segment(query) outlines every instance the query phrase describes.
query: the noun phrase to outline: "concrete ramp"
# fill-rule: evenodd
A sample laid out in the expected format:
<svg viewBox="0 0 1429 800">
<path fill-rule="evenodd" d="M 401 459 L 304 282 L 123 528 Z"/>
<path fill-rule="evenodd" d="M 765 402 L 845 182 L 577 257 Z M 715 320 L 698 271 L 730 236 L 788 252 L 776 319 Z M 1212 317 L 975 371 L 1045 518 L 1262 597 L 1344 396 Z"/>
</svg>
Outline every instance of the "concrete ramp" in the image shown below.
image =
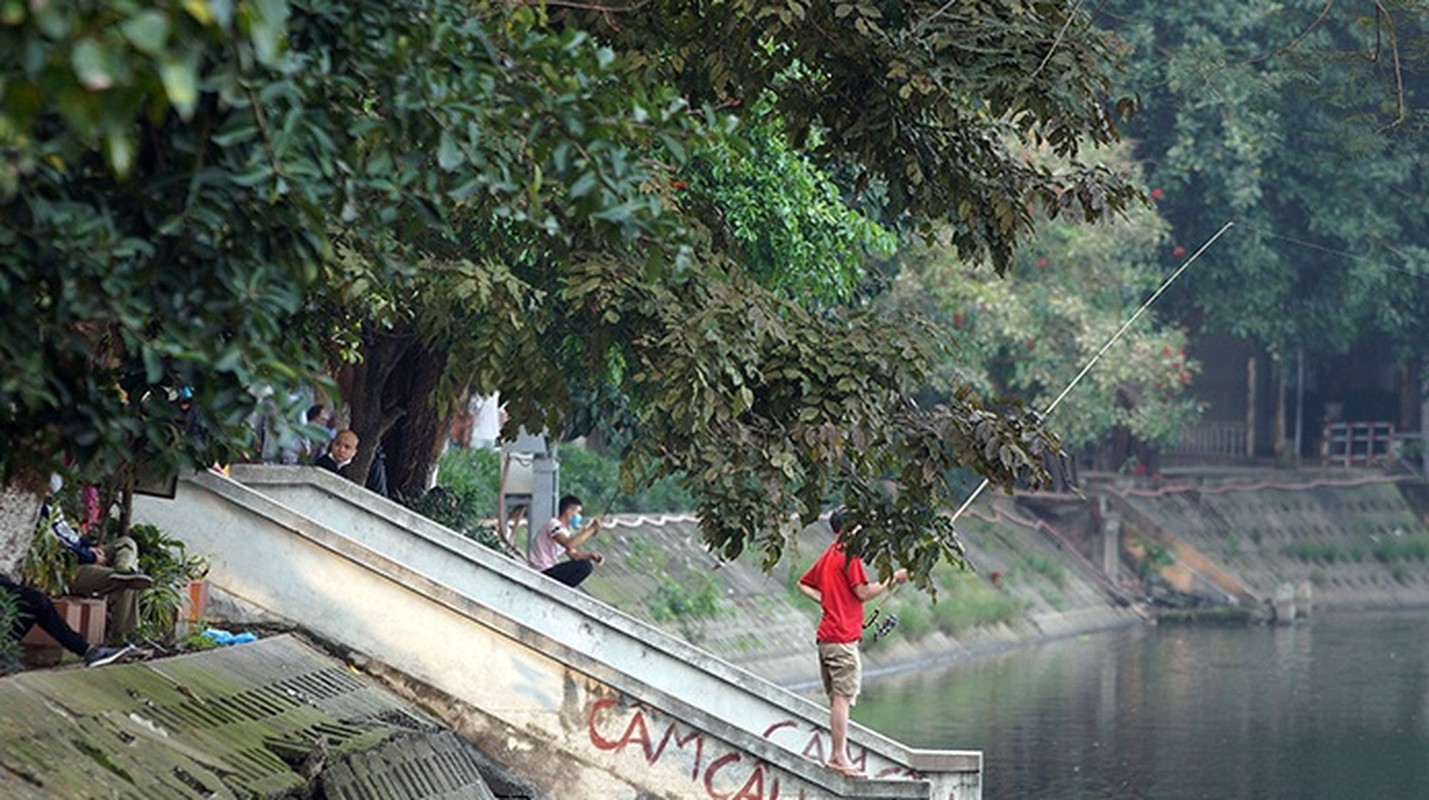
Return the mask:
<svg viewBox="0 0 1429 800">
<path fill-rule="evenodd" d="M 972 800 L 981 797 L 981 752 L 912 749 L 854 724 L 850 748 L 871 779 L 851 780 L 821 767 L 828 747 L 827 709 L 689 645 L 333 475 L 312 467 L 235 467 L 232 478 L 205 471 L 180 481 L 175 500 L 136 497 L 134 519 L 155 524 L 212 559 L 211 581 L 215 589 L 353 649 L 367 670 L 422 704 L 522 777 L 557 798 L 703 798 L 731 800 L 842 798 L 926 798 Z"/>
<path fill-rule="evenodd" d="M 383 797 L 416 800 L 496 800 L 480 773 L 485 758 L 469 743 L 328 656 L 288 635 L 230 648 L 96 670 L 68 669 L 26 672 L 0 680 L 0 796 L 10 800 L 69 798 L 133 798 L 137 800 L 184 800 L 204 798 L 292 798 L 319 794 L 331 798 Z"/>
</svg>

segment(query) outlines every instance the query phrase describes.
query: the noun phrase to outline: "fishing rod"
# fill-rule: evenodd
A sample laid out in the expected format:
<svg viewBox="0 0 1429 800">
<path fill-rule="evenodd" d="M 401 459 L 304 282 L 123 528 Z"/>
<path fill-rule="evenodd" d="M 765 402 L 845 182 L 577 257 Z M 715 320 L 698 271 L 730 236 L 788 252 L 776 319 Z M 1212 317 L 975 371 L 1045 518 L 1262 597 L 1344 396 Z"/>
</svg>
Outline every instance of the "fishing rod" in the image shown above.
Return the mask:
<svg viewBox="0 0 1429 800">
<path fill-rule="evenodd" d="M 598 515 L 592 518 L 590 524 L 602 523 L 592 534 L 592 536 L 597 535 L 604 527 L 603 522 L 609 515 L 617 498 L 624 494 L 617 480 L 615 489 L 611 493 L 604 504 L 603 509 Z"/>
<path fill-rule="evenodd" d="M 1235 221 L 1227 221 L 1217 232 L 1208 239 L 1144 301 L 1132 316 L 1126 320 L 1047 407 L 1043 413 L 1044 418 L 1050 415 L 1102 358 L 1181 275 L 1228 230 L 1235 225 Z M 950 522 L 955 523 L 990 484 L 989 479 L 985 477 L 952 515 Z"/>
</svg>

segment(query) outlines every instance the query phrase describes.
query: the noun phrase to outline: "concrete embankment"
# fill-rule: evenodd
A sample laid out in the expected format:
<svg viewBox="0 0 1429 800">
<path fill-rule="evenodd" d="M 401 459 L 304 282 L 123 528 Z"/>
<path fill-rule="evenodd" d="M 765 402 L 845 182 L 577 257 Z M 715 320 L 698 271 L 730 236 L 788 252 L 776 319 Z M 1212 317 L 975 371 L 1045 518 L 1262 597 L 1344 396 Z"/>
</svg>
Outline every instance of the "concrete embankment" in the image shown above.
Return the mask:
<svg viewBox="0 0 1429 800">
<path fill-rule="evenodd" d="M 879 623 L 894 615 L 899 620 L 890 634 L 875 642 L 869 634 L 865 639 L 866 669 L 873 674 L 995 652 L 1028 643 L 1144 622 L 1145 614 L 1101 568 L 1104 557 L 1092 505 L 1072 495 L 996 498 L 976 506 L 958 525 L 976 573 L 939 568 L 934 597 L 905 586 L 883 605 L 874 600 L 865 610 L 880 609 Z M 587 585 L 592 595 L 782 685 L 802 690 L 815 685 L 818 671 L 812 644 L 818 609 L 795 589 L 796 579 L 828 543 L 831 534 L 823 524 L 812 525 L 797 538 L 783 562 L 768 574 L 743 561 L 718 565 L 703 549 L 694 517 L 670 516 L 620 517 L 596 545 L 610 556 Z"/>
<path fill-rule="evenodd" d="M 1088 481 L 1085 497 L 1031 494 L 980 501 L 958 525 L 976 574 L 939 571 L 937 598 L 904 588 L 881 611 L 900 618 L 892 634 L 875 643 L 866 638 L 868 667 L 873 674 L 986 654 L 1041 641 L 1154 620 L 1157 610 L 1146 603 L 1151 570 L 1190 597 L 1268 616 L 1278 595 L 1300 611 L 1429 606 L 1429 534 L 1424 513 L 1429 487 L 1423 480 L 1370 472 L 1262 471 L 1182 473 L 1151 482 L 1103 476 Z M 800 689 L 814 687 L 817 676 L 811 641 L 818 610 L 798 593 L 793 583 L 828 541 L 828 529 L 813 525 L 800 536 L 786 561 L 767 574 L 745 563 L 717 565 L 701 546 L 696 520 L 686 516 L 621 517 L 597 545 L 611 556 L 588 585 L 591 594 L 782 685 Z M 1161 561 L 1146 565 L 1148 550 Z"/>
<path fill-rule="evenodd" d="M 1264 603 L 1293 594 L 1299 610 L 1346 610 L 1429 607 L 1429 534 L 1425 514 L 1429 486 L 1422 478 L 1373 472 L 1266 472 L 1254 474 L 1188 476 L 1152 486 L 1107 486 L 1108 508 L 1121 516 L 1127 534 L 1195 555 L 1179 559 L 1182 575 L 1174 567 L 1165 572 L 1180 588 L 1212 596 L 1229 581 Z M 1214 565 L 1217 575 L 1192 574 L 1200 562 Z"/>
</svg>

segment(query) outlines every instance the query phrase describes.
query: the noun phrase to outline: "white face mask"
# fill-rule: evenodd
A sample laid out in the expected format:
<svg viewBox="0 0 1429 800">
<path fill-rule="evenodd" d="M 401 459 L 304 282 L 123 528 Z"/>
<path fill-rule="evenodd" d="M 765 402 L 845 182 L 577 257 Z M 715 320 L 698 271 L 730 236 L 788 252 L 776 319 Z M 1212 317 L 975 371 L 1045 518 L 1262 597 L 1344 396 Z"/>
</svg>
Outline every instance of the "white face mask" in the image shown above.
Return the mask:
<svg viewBox="0 0 1429 800">
<path fill-rule="evenodd" d="M 56 473 L 52 473 L 49 480 L 49 488 L 51 496 L 59 493 L 63 487 L 63 481 L 60 475 Z"/>
</svg>

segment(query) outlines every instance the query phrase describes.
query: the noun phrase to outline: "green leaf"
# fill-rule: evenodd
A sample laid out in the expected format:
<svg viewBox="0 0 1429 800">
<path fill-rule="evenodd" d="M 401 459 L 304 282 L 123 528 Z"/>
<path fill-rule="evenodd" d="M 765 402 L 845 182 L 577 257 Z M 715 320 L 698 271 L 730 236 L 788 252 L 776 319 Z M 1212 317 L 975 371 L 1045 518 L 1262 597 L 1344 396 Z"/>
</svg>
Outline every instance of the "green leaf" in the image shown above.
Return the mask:
<svg viewBox="0 0 1429 800">
<path fill-rule="evenodd" d="M 165 15 L 157 11 L 146 10 L 120 24 L 120 30 L 128 41 L 138 50 L 148 55 L 158 55 L 163 52 L 169 33 L 169 22 Z"/>
<path fill-rule="evenodd" d="M 104 150 L 106 159 L 111 169 L 118 178 L 128 177 L 133 167 L 136 153 L 134 137 L 131 131 L 116 127 L 110 127 L 105 131 L 104 140 Z"/>
<path fill-rule="evenodd" d="M 197 64 L 186 59 L 166 58 L 160 64 L 160 77 L 168 98 L 183 119 L 187 120 L 192 118 L 198 96 L 197 87 Z"/>
<path fill-rule="evenodd" d="M 598 186 L 598 178 L 593 172 L 583 172 L 572 185 L 569 191 L 569 195 L 572 199 L 583 197 Z"/>
<path fill-rule="evenodd" d="M 85 38 L 76 45 L 71 53 L 71 64 L 81 84 L 88 90 L 99 91 L 107 89 L 114 85 L 117 70 L 113 54 L 96 40 L 91 38 Z"/>
<path fill-rule="evenodd" d="M 464 162 L 464 158 L 454 138 L 449 131 L 444 130 L 441 134 L 437 157 L 439 166 L 446 171 L 451 171 Z"/>
</svg>

